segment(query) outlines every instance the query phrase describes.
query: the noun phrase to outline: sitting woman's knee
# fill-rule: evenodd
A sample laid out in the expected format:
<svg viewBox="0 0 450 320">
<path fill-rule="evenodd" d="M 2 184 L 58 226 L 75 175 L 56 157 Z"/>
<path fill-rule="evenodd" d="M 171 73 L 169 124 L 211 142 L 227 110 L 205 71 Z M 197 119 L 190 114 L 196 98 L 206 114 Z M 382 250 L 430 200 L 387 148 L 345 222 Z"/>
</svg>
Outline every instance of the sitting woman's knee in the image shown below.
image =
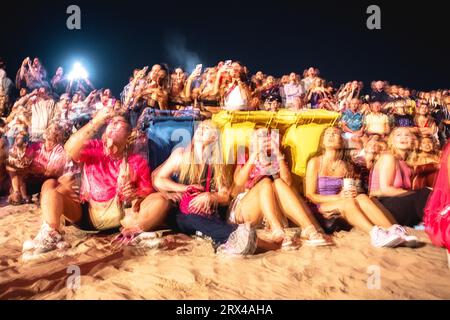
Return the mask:
<svg viewBox="0 0 450 320">
<path fill-rule="evenodd" d="M 273 182 L 272 180 L 268 178 L 266 178 L 262 179 L 262 180 L 258 182 L 258 186 L 262 188 L 273 188 Z"/>
<path fill-rule="evenodd" d="M 159 193 L 153 193 L 147 196 L 143 201 L 141 205 L 141 208 L 150 205 L 154 206 L 155 205 L 156 205 L 169 208 L 171 205 L 171 200 L 166 197 L 161 193 L 157 192 Z"/>
<path fill-rule="evenodd" d="M 360 194 L 354 199 L 358 200 L 362 200 L 364 201 L 369 200 L 369 197 L 365 194 Z"/>
<path fill-rule="evenodd" d="M 53 179 L 47 179 L 43 184 L 41 188 L 41 193 L 43 193 L 50 190 L 55 190 L 58 184 L 57 180 Z"/>
<path fill-rule="evenodd" d="M 356 198 L 348 198 L 343 201 L 343 204 L 344 210 L 348 211 L 347 210 L 351 211 L 355 208 L 357 204 L 356 202 Z"/>
</svg>

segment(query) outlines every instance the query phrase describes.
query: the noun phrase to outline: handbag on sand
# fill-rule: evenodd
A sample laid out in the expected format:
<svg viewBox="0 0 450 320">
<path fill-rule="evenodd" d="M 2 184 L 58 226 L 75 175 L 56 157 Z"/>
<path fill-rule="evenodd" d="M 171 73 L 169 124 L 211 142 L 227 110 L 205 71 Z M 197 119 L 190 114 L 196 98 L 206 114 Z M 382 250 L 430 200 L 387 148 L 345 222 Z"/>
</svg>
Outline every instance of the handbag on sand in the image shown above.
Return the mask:
<svg viewBox="0 0 450 320">
<path fill-rule="evenodd" d="M 125 157 L 120 166 L 116 194 L 113 199 L 105 202 L 100 202 L 89 200 L 89 214 L 92 224 L 96 229 L 101 231 L 106 230 L 113 229 L 117 228 L 121 226 L 121 220 L 125 217 L 125 212 L 119 199 L 119 190 L 120 186 L 124 183 L 123 178 L 129 170 L 129 166 Z M 86 178 L 85 181 L 89 181 Z"/>
</svg>

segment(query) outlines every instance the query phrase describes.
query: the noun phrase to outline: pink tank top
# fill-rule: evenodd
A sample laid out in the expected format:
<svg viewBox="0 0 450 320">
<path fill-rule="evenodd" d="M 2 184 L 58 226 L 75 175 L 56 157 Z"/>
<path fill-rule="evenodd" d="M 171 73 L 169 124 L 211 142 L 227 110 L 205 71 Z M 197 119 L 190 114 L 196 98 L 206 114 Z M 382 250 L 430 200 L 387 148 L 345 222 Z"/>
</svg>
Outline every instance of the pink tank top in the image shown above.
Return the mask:
<svg viewBox="0 0 450 320">
<path fill-rule="evenodd" d="M 401 188 L 407 190 L 411 190 L 411 179 L 412 171 L 409 167 L 404 160 L 396 160 L 396 169 L 395 176 L 393 184 L 393 187 L 397 188 Z M 379 170 L 374 168 L 370 175 L 370 193 L 377 192 L 380 190 L 380 181 Z"/>
</svg>

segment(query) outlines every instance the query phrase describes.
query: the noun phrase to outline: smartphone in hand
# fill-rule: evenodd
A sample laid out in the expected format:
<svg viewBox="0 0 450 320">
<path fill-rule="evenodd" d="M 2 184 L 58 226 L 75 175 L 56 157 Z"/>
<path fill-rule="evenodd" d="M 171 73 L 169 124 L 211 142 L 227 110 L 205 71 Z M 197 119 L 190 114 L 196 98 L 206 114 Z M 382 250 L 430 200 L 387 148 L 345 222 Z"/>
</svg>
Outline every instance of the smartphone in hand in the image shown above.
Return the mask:
<svg viewBox="0 0 450 320">
<path fill-rule="evenodd" d="M 195 71 L 200 72 L 201 73 L 203 66 L 202 64 L 197 64 L 199 65 L 196 65 Z"/>
</svg>

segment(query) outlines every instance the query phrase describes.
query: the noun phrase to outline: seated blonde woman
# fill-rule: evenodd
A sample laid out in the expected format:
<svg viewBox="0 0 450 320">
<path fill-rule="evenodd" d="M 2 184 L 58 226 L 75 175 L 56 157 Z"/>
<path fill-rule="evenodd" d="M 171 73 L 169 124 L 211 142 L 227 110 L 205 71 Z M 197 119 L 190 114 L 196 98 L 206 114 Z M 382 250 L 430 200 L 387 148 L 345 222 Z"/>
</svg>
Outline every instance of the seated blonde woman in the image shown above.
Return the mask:
<svg viewBox="0 0 450 320">
<path fill-rule="evenodd" d="M 256 237 L 255 229 L 247 224 L 231 224 L 220 218 L 218 208 L 229 205 L 232 180 L 232 173 L 229 165 L 224 164 L 221 154 L 218 129 L 212 121 L 206 120 L 199 125 L 195 132 L 191 145 L 186 148 L 175 149 L 170 156 L 153 174 L 153 185 L 160 193 L 166 195 L 167 199 L 172 199 L 176 200 L 174 216 L 170 220 L 174 220 L 176 229 L 188 235 L 193 235 L 200 233 L 205 236 L 211 238 L 218 252 L 233 255 L 244 255 L 253 254 L 258 246 L 267 249 L 272 249 L 269 244 Z"/>
<path fill-rule="evenodd" d="M 320 149 L 319 154 L 311 159 L 308 163 L 306 175 L 306 196 L 315 206 L 316 215 L 321 222 L 325 225 L 337 218 L 343 219 L 349 224 L 370 234 L 371 242 L 374 247 L 395 247 L 405 243 L 405 234 L 396 231 L 402 228 L 394 224 L 395 220 L 388 214 L 384 212 L 365 194 L 358 194 L 355 187 L 344 187 L 344 178 L 351 176 L 351 169 L 349 165 L 343 158 L 343 146 L 342 133 L 341 129 L 335 127 L 331 127 L 325 130 L 321 138 Z"/>
<path fill-rule="evenodd" d="M 238 165 L 234 174 L 235 198 L 230 206 L 229 215 L 229 220 L 234 223 L 243 223 L 248 222 L 255 226 L 259 225 L 263 222 L 267 223 L 275 239 L 283 241 L 283 247 L 290 247 L 292 240 L 287 237 L 284 231 L 284 221 L 290 220 L 296 225 L 301 227 L 303 236 L 306 244 L 319 246 L 332 244 L 330 240 L 323 234 L 320 226 L 312 215 L 304 201 L 296 192 L 292 184 L 292 177 L 289 167 L 279 149 L 277 141 L 270 138 L 268 129 L 258 129 L 252 137 L 253 145 L 250 149 L 250 155 L 244 165 Z M 267 157 L 267 151 L 271 152 L 271 158 Z"/>
<path fill-rule="evenodd" d="M 423 210 L 430 192 L 427 188 L 416 191 L 412 191 L 411 179 L 412 177 L 412 171 L 406 161 L 412 149 L 413 139 L 413 135 L 409 128 L 399 127 L 393 130 L 390 135 L 388 141 L 388 151 L 380 156 L 371 173 L 370 182 L 370 195 L 377 198 L 380 203 L 390 212 L 401 225 L 414 226 L 422 221 L 423 215 Z"/>
</svg>

